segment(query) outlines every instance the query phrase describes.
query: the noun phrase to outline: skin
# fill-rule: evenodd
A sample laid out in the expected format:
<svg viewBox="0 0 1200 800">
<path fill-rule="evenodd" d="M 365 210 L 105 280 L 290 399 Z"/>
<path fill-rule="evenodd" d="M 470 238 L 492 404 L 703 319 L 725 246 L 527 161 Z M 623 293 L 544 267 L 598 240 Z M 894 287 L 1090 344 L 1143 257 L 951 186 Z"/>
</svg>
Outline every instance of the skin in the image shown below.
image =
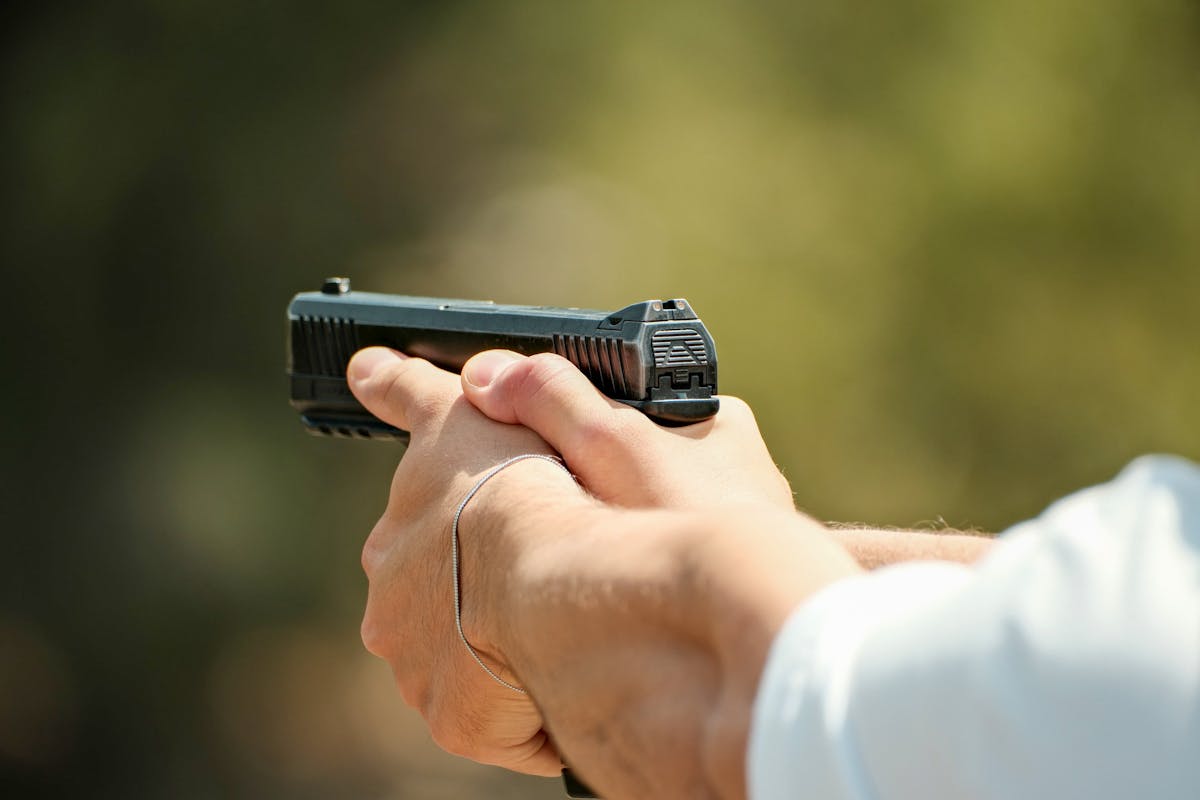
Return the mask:
<svg viewBox="0 0 1200 800">
<path fill-rule="evenodd" d="M 363 563 L 370 585 L 361 634 L 368 649 L 390 663 L 403 699 L 423 715 L 436 742 L 451 753 L 533 774 L 557 775 L 563 756 L 606 798 L 675 797 L 744 798 L 744 755 L 754 694 L 770 643 L 792 610 L 830 583 L 862 572 L 856 558 L 872 565 L 913 557 L 946 556 L 969 562 L 983 551 L 987 540 L 873 531 L 834 532 L 794 509 L 791 491 L 769 456 L 749 407 L 727 396 L 714 419 L 684 428 L 661 428 L 634 410 L 605 398 L 568 361 L 549 354 L 527 358 L 498 350 L 478 355 L 457 376 L 385 348 L 369 348 L 354 356 L 347 377 L 358 399 L 378 417 L 411 432 L 411 443 L 395 474 L 387 508 L 364 546 Z M 460 523 L 464 629 L 473 646 L 497 673 L 529 691 L 522 695 L 497 683 L 476 665 L 454 631 L 449 535 L 452 511 L 485 471 L 514 454 L 559 452 L 580 483 L 549 463 L 524 460 L 499 474 L 471 501 Z"/>
<path fill-rule="evenodd" d="M 739 503 L 795 510 L 793 493 L 771 458 L 749 407 L 737 397 L 722 396 L 720 413 L 713 420 L 681 428 L 661 427 L 630 407 L 607 398 L 567 360 L 549 353 L 528 357 L 500 349 L 479 354 L 464 366 L 462 381 L 464 397 L 492 420 L 526 426 L 540 435 L 563 457 L 594 497 L 620 506 L 686 509 L 714 505 L 726 508 Z M 973 563 L 992 546 L 989 537 L 952 531 L 934 533 L 834 526 L 830 533 L 868 570 L 905 560 L 928 559 Z"/>
</svg>

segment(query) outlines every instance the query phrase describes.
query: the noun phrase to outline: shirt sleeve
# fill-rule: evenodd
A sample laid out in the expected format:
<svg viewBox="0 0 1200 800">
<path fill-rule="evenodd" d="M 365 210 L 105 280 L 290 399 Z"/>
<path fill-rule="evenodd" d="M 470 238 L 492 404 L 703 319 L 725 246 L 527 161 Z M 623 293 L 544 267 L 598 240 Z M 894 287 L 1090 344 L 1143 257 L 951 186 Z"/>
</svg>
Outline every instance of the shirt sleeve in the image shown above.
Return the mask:
<svg viewBox="0 0 1200 800">
<path fill-rule="evenodd" d="M 1053 505 L 1038 518 L 1010 530 L 984 561 L 972 568 L 933 562 L 894 566 L 829 586 L 794 612 L 773 645 L 760 681 L 749 743 L 747 777 L 751 800 L 798 798 L 913 800 L 1016 798 L 1200 798 L 1200 468 L 1182 459 L 1159 456 L 1136 460 L 1111 483 L 1079 492 Z"/>
</svg>

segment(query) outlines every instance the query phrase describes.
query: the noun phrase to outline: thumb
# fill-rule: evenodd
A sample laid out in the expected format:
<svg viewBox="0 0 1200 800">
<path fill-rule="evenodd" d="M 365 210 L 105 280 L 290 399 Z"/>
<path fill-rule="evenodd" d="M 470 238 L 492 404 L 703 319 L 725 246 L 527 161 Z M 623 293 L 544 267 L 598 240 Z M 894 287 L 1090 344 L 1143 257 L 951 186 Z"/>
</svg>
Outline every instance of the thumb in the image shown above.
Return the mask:
<svg viewBox="0 0 1200 800">
<path fill-rule="evenodd" d="M 359 351 L 353 356 L 347 367 L 348 386 L 358 401 L 370 412 L 380 419 L 401 429 L 415 433 L 431 419 L 444 413 L 459 392 L 453 374 L 440 369 L 424 359 L 410 357 L 400 352 L 384 347 L 370 347 Z"/>
<path fill-rule="evenodd" d="M 605 397 L 576 366 L 563 357 L 547 353 L 526 357 L 510 351 L 492 350 L 475 355 L 462 369 L 462 388 L 466 398 L 480 411 L 495 421 L 524 425 L 538 434 L 568 461 L 581 460 L 598 446 L 610 444 L 635 434 L 634 428 L 653 425 L 639 411 Z"/>
</svg>

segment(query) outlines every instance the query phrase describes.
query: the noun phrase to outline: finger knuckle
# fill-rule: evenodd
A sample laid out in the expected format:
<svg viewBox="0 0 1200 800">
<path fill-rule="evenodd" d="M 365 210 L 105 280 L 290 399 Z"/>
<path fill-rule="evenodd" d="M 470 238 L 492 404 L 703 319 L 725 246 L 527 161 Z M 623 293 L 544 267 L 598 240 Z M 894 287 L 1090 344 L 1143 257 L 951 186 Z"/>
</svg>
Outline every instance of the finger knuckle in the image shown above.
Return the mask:
<svg viewBox="0 0 1200 800">
<path fill-rule="evenodd" d="M 396 685 L 403 701 L 409 708 L 413 708 L 423 715 L 430 702 L 431 686 L 426 676 L 418 672 L 402 671 L 401 665 L 393 662 L 391 664 Z"/>
<path fill-rule="evenodd" d="M 592 416 L 578 422 L 575 428 L 574 435 L 576 446 L 585 452 L 608 452 L 620 446 L 625 423 L 619 421 L 606 414 L 601 416 Z"/>
<path fill-rule="evenodd" d="M 458 757 L 472 758 L 479 750 L 478 738 L 462 722 L 467 715 L 450 712 L 444 709 L 439 709 L 431 714 L 426 714 L 426 719 L 432 740 L 443 750 Z"/>
<path fill-rule="evenodd" d="M 548 353 L 535 354 L 519 365 L 513 376 L 513 396 L 526 399 L 531 402 L 537 402 L 538 398 L 548 393 L 553 394 L 561 392 L 578 373 L 578 369 L 568 360 L 556 354 Z"/>
<path fill-rule="evenodd" d="M 588 416 L 577 424 L 575 432 L 575 445 L 586 452 L 595 452 L 598 456 L 627 454 L 638 450 L 646 435 L 652 431 L 654 424 L 648 420 L 639 412 L 630 408 L 627 413 L 622 409 Z"/>
<path fill-rule="evenodd" d="M 361 567 L 369 579 L 375 574 L 385 557 L 388 549 L 384 542 L 387 535 L 386 518 L 381 518 L 373 528 L 363 545 L 361 556 Z"/>
<path fill-rule="evenodd" d="M 432 394 L 428 392 L 414 392 L 412 387 L 427 381 L 435 368 L 431 363 L 422 358 L 410 357 L 391 365 L 387 374 L 382 380 L 381 401 L 384 406 L 399 405 L 404 407 L 410 419 L 422 419 L 437 405 Z"/>
<path fill-rule="evenodd" d="M 396 394 L 401 391 L 412 374 L 414 367 L 421 359 L 413 358 L 406 358 L 388 363 L 386 369 L 374 380 L 378 387 L 381 397 L 385 402 L 393 399 Z"/>
<path fill-rule="evenodd" d="M 360 626 L 360 636 L 366 650 L 370 653 L 381 658 L 385 658 L 387 650 L 385 630 L 383 626 L 379 624 L 377 618 L 368 607 Z"/>
<path fill-rule="evenodd" d="M 431 737 L 440 748 L 454 755 L 478 761 L 486 751 L 493 732 L 493 715 L 488 712 L 486 703 L 481 705 L 478 697 L 474 696 L 460 678 L 451 671 L 438 670 L 432 675 L 429 687 L 423 698 L 424 703 L 419 709 L 429 728 Z"/>
</svg>

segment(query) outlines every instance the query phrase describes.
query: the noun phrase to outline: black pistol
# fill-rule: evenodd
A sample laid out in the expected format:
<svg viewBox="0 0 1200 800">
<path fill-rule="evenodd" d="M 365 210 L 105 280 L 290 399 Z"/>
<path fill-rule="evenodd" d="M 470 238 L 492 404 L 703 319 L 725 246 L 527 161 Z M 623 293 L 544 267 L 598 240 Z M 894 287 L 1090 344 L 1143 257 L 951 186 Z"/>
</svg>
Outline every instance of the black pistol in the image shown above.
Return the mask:
<svg viewBox="0 0 1200 800">
<path fill-rule="evenodd" d="M 488 302 L 393 295 L 352 291 L 347 278 L 328 278 L 319 291 L 296 294 L 289 306 L 288 373 L 291 403 L 310 432 L 318 435 L 407 441 L 408 434 L 376 418 L 353 397 L 346 382 L 346 367 L 352 355 L 363 347 L 382 345 L 427 359 L 438 366 L 457 373 L 471 356 L 487 349 L 506 349 L 528 355 L 550 351 L 571 360 L 605 395 L 636 408 L 663 425 L 684 425 L 710 418 L 718 412 L 716 355 L 712 337 L 684 299 L 639 302 L 614 312 L 555 307 L 502 305 Z"/>
</svg>

